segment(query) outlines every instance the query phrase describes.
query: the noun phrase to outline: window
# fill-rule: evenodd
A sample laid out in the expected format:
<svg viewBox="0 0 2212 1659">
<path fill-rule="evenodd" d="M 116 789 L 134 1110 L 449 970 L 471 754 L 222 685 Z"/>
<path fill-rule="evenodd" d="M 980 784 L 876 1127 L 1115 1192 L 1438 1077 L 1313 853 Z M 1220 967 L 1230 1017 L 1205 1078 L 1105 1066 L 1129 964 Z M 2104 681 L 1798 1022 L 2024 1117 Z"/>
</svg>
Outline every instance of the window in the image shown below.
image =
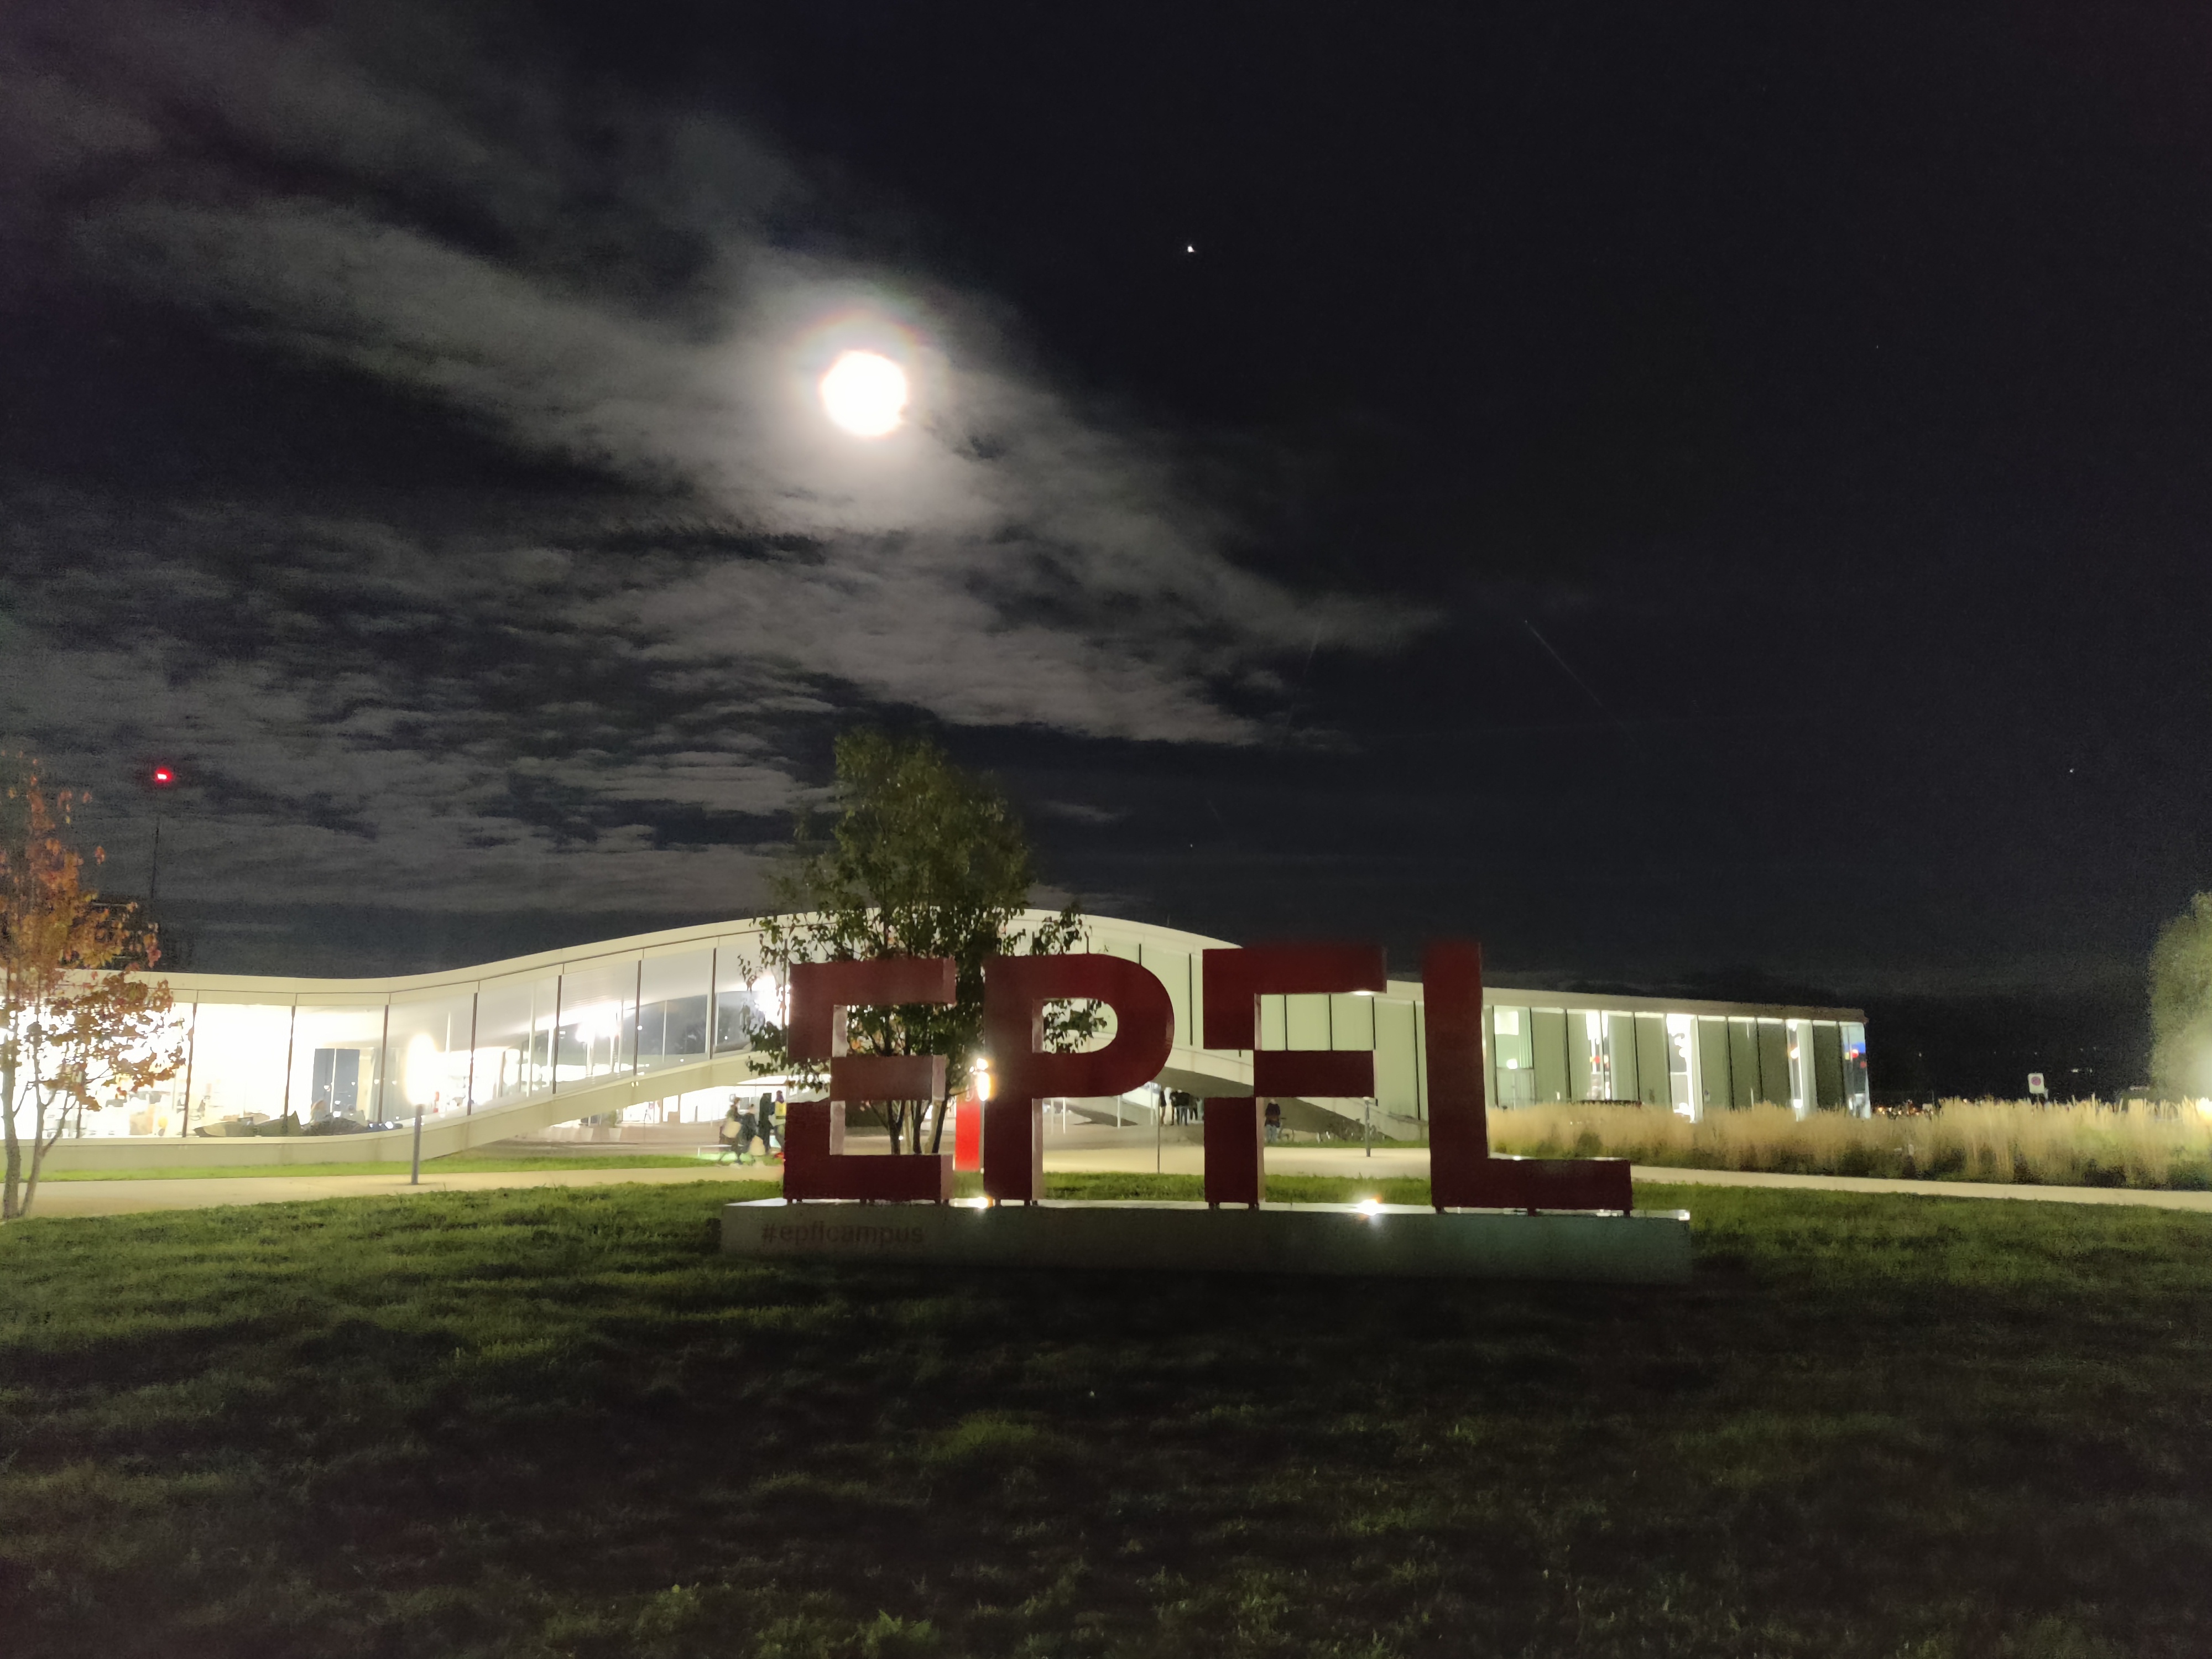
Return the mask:
<svg viewBox="0 0 2212 1659">
<path fill-rule="evenodd" d="M 1531 1011 L 1526 1008 L 1500 1007 L 1492 1010 L 1493 1073 L 1495 1078 L 1494 1099 L 1502 1107 L 1528 1104 L 1536 1099 Z"/>
<path fill-rule="evenodd" d="M 389 1076 L 384 1092 L 383 1119 L 393 1121 L 410 1120 L 418 1107 L 427 1118 L 469 1109 L 477 999 L 474 994 L 446 992 L 393 1001 L 386 1052 Z"/>
<path fill-rule="evenodd" d="M 286 1106 L 286 1056 L 291 1045 L 293 1010 L 289 1006 L 222 1004 L 202 1001 L 196 1026 L 191 1077 L 191 1125 L 196 1133 L 226 1134 L 278 1116 Z"/>
<path fill-rule="evenodd" d="M 1869 1081 L 1865 1028 L 1862 1023 L 1846 1022 L 1841 1026 L 1846 1107 L 1854 1115 L 1870 1116 L 1870 1091 Z"/>
<path fill-rule="evenodd" d="M 628 1074 L 635 1054 L 636 995 L 640 975 L 639 959 L 604 959 L 563 973 L 561 988 L 560 1031 L 555 1060 L 556 1082 L 564 1088 Z"/>
<path fill-rule="evenodd" d="M 1597 1011 L 1571 1011 L 1567 1014 L 1571 1097 L 1583 1101 L 1601 1101 L 1613 1098 L 1612 1067 L 1604 1015 Z"/>
<path fill-rule="evenodd" d="M 477 1103 L 510 1103 L 550 1090 L 552 1030 L 558 1004 L 559 981 L 551 976 L 517 976 L 485 981 L 477 998 L 473 1097 Z"/>
<path fill-rule="evenodd" d="M 646 1072 L 705 1059 L 707 1054 L 713 953 L 698 951 L 649 958 L 643 963 L 637 1022 L 638 1068 Z"/>
<path fill-rule="evenodd" d="M 1696 1021 L 1692 1016 L 1670 1013 L 1665 1017 L 1667 1054 L 1668 1103 L 1676 1113 L 1694 1119 L 1698 1116 L 1695 1066 Z"/>
</svg>

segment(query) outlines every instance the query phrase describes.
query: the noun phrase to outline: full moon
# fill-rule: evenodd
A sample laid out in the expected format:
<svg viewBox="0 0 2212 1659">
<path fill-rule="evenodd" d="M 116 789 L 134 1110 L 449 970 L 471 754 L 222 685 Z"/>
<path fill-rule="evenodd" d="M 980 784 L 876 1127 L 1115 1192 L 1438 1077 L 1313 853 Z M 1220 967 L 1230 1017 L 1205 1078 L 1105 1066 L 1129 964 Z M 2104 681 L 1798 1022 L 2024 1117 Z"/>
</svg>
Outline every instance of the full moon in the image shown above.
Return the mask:
<svg viewBox="0 0 2212 1659">
<path fill-rule="evenodd" d="M 872 439 L 886 435 L 900 426 L 909 394 L 906 373 L 892 360 L 872 351 L 853 350 L 841 355 L 819 380 L 819 392 L 823 406 L 832 422 L 853 435 Z"/>
</svg>

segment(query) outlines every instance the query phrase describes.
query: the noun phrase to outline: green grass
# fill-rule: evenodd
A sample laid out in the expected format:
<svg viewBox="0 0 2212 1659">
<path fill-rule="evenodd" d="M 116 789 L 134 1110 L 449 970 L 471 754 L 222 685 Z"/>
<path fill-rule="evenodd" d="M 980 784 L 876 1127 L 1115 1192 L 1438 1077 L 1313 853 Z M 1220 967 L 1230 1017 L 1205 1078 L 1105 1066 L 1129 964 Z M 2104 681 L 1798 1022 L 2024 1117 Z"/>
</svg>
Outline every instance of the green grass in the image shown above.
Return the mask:
<svg viewBox="0 0 2212 1659">
<path fill-rule="evenodd" d="M 363 1162 L 118 1169 L 114 1170 L 58 1170 L 43 1174 L 40 1182 L 125 1180 L 219 1179 L 269 1176 L 375 1176 L 404 1177 L 412 1170 L 410 1161 Z M 423 1161 L 424 1173 L 506 1172 L 554 1170 L 693 1168 L 706 1161 L 684 1154 L 611 1154 L 605 1155 L 526 1154 L 497 1155 L 459 1153 Z"/>
<path fill-rule="evenodd" d="M 1641 1188 L 1638 1202 L 1696 1212 L 1697 1282 L 1677 1291 L 1017 1272 L 951 1273 L 724 1261 L 711 1238 L 728 1182 L 471 1193 L 24 1223 L 0 1231 L 0 1626 L 12 1655 L 836 1656 L 1699 1655 L 2060 1659 L 2212 1652 L 2212 1218 L 2149 1210 L 1675 1187 Z M 1098 1176 L 1054 1190 L 1182 1195 L 1189 1183 Z M 1374 1187 L 1297 1182 L 1316 1198 Z"/>
</svg>

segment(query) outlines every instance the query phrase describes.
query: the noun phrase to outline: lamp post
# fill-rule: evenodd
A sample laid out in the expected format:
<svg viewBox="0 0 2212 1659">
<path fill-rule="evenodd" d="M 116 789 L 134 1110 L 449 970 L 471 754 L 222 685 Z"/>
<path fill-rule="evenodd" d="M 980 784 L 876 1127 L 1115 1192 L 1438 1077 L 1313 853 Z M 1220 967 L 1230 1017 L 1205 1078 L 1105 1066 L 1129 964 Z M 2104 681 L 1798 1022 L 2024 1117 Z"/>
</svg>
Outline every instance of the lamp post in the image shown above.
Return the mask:
<svg viewBox="0 0 2212 1659">
<path fill-rule="evenodd" d="M 154 793 L 155 809 L 147 903 L 149 916 L 158 895 L 158 878 L 164 796 L 176 784 L 176 771 L 168 763 L 156 763 L 146 773 L 146 785 Z"/>
</svg>

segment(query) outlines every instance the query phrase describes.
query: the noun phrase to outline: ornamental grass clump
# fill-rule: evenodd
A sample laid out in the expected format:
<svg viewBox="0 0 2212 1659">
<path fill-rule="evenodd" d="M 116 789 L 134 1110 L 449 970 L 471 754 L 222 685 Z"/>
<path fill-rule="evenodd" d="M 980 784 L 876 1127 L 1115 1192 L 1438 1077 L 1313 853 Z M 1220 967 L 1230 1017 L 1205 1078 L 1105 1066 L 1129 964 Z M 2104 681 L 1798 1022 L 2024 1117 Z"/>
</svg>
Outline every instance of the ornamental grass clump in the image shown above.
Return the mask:
<svg viewBox="0 0 2212 1659">
<path fill-rule="evenodd" d="M 1948 1101 L 1929 1112 L 1860 1118 L 1838 1111 L 1816 1111 L 1799 1119 L 1789 1108 L 1762 1104 L 1742 1109 L 1714 1109 L 1696 1124 L 1669 1110 L 1628 1105 L 1560 1103 L 1493 1111 L 1489 1117 L 1492 1148 L 1502 1153 L 1536 1156 L 1613 1156 L 1647 1164 L 1768 1172 L 2069 1185 L 2212 1189 L 2212 1115 L 2195 1103 L 2118 1106 L 2092 1100 L 2055 1104 L 1986 1099 Z"/>
</svg>

